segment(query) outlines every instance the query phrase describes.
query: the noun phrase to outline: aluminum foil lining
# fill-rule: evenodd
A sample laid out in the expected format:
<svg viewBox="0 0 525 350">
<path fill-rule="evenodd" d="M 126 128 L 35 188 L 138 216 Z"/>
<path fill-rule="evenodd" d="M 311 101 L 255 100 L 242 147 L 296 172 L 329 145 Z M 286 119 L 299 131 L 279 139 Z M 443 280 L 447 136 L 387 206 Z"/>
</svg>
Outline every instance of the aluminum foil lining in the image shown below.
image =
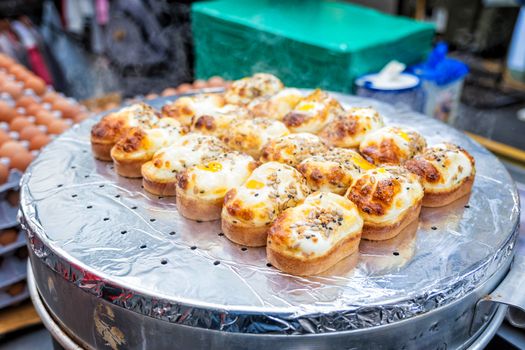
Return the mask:
<svg viewBox="0 0 525 350">
<path fill-rule="evenodd" d="M 424 135 L 430 145 L 444 141 L 456 143 L 466 148 L 476 158 L 477 174 L 471 195 L 443 208 L 423 208 L 420 221 L 398 237 L 384 243 L 362 242 L 359 255 L 346 259 L 322 275 L 308 278 L 284 274 L 267 264 L 264 248 L 247 248 L 232 243 L 222 235 L 219 222 L 194 222 L 178 215 L 173 198 L 159 198 L 141 190 L 141 181 L 122 178 L 115 174 L 112 164 L 95 160 L 90 152 L 89 131 L 96 120 L 88 120 L 74 127 L 47 146 L 23 177 L 20 219 L 27 231 L 32 249 L 45 264 L 84 291 L 128 310 L 172 323 L 229 332 L 287 334 L 305 334 L 335 332 L 384 325 L 425 313 L 461 298 L 489 278 L 513 253 L 519 215 L 519 200 L 515 186 L 505 168 L 493 155 L 461 133 L 436 120 L 371 100 L 337 94 L 338 99 L 348 105 L 376 107 L 384 116 L 388 124 L 412 127 Z M 150 102 L 157 108 L 168 100 L 160 99 Z"/>
</svg>

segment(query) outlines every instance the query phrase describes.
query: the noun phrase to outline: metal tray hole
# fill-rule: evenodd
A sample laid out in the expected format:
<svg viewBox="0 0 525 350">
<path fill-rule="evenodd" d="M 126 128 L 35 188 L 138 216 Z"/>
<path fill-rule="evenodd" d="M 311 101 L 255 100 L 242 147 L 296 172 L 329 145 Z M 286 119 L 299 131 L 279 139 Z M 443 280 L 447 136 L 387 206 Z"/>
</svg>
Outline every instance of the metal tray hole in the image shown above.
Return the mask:
<svg viewBox="0 0 525 350">
<path fill-rule="evenodd" d="M 246 247 L 242 247 L 241 249 L 242 251 L 246 251 L 249 249 Z"/>
<path fill-rule="evenodd" d="M 191 250 L 195 250 L 198 248 L 195 246 L 191 246 L 190 248 Z"/>
<path fill-rule="evenodd" d="M 91 205 L 89 205 L 85 208 L 90 209 L 94 207 Z"/>
<path fill-rule="evenodd" d="M 144 244 L 140 246 L 140 249 L 144 249 L 148 247 L 146 246 L 148 245 Z"/>
<path fill-rule="evenodd" d="M 224 234 L 223 232 L 219 232 L 218 235 L 219 236 L 221 237 L 225 235 Z"/>
<path fill-rule="evenodd" d="M 121 235 L 122 233 L 123 235 L 127 233 L 127 232 L 128 231 L 125 230 L 121 231 Z"/>
<path fill-rule="evenodd" d="M 400 255 L 399 252 L 395 251 L 393 253 L 394 256 L 399 256 Z"/>
<path fill-rule="evenodd" d="M 220 261 L 214 261 L 214 263 L 212 263 L 216 266 L 220 264 Z"/>
<path fill-rule="evenodd" d="M 70 197 L 75 198 L 79 196 L 76 194 L 74 194 Z"/>
<path fill-rule="evenodd" d="M 102 184 L 98 186 L 100 187 L 98 188 L 101 188 L 106 187 L 104 186 L 106 185 Z"/>
<path fill-rule="evenodd" d="M 168 259 L 162 259 L 161 262 L 162 265 L 166 265 L 168 261 L 166 260 Z"/>
<path fill-rule="evenodd" d="M 63 187 L 63 184 L 59 184 L 58 183 L 57 188 Z"/>
<path fill-rule="evenodd" d="M 103 217 L 103 221 L 108 221 L 111 219 L 109 217 L 105 217 L 104 219 Z"/>
<path fill-rule="evenodd" d="M 84 178 L 89 178 L 90 176 L 89 175 L 85 175 Z"/>
<path fill-rule="evenodd" d="M 173 235 L 172 236 L 176 234 L 176 232 L 175 231 L 171 231 L 170 233 L 169 231 L 169 235 Z"/>
<path fill-rule="evenodd" d="M 114 196 L 116 197 L 114 198 L 120 198 L 120 195 L 118 194 Z"/>
<path fill-rule="evenodd" d="M 150 222 L 154 222 L 157 220 L 154 218 L 150 218 L 149 222 L 150 220 Z"/>
<path fill-rule="evenodd" d="M 71 166 L 71 169 L 76 169 L 76 166 Z"/>
<path fill-rule="evenodd" d="M 470 205 L 466 204 L 468 205 L 464 205 L 464 208 L 468 208 L 466 209 L 470 208 Z"/>
<path fill-rule="evenodd" d="M 158 197 L 159 201 L 160 200 L 164 198 L 165 197 L 159 196 Z"/>
<path fill-rule="evenodd" d="M 268 267 L 272 267 L 272 264 L 271 263 L 267 263 L 266 266 Z"/>
<path fill-rule="evenodd" d="M 436 226 L 432 226 L 431 229 L 433 230 L 437 230 L 437 227 Z"/>
<path fill-rule="evenodd" d="M 135 210 L 139 207 L 136 206 L 131 207 L 132 210 Z"/>
</svg>

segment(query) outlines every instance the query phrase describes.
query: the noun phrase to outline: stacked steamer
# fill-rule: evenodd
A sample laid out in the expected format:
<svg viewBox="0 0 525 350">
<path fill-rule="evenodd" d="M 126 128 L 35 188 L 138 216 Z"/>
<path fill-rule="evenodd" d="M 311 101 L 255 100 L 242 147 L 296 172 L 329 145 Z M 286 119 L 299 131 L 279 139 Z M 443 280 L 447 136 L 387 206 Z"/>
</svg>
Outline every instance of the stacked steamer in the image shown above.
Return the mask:
<svg viewBox="0 0 525 350">
<path fill-rule="evenodd" d="M 72 124 L 83 120 L 87 115 L 84 108 L 75 102 L 55 92 L 38 77 L 8 56 L 0 54 L 0 308 L 16 303 L 28 297 L 25 280 L 27 251 L 24 234 L 19 229 L 16 217 L 18 206 L 18 183 L 22 174 L 41 148 L 51 141 L 54 137 L 69 128 Z"/>
<path fill-rule="evenodd" d="M 386 240 L 394 238 L 408 225 L 417 221 L 422 206 L 443 206 L 470 192 L 475 172 L 473 157 L 460 147 L 446 143 L 428 147 L 423 137 L 414 131 L 394 126 L 384 126 L 383 118 L 372 108 L 347 108 L 326 92 L 317 90 L 305 96 L 297 89 L 285 88 L 279 79 L 269 74 L 260 74 L 234 81 L 223 94 L 200 94 L 182 97 L 167 104 L 159 112 L 145 104 L 136 104 L 107 115 L 93 127 L 91 137 L 93 152 L 96 158 L 114 162 L 118 174 L 142 179 L 144 190 L 160 196 L 174 196 L 180 213 L 187 218 L 200 221 L 221 219 L 224 234 L 233 242 L 248 246 L 266 246 L 268 260 L 278 269 L 295 275 L 313 275 L 326 270 L 342 260 L 358 252 L 360 240 Z"/>
</svg>

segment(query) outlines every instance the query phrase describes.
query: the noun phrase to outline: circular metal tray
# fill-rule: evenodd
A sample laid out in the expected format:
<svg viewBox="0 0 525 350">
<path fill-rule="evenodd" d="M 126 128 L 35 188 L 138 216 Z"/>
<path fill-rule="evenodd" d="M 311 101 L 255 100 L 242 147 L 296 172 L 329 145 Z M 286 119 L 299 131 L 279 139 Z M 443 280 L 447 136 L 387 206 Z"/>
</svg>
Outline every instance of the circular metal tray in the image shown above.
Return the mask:
<svg viewBox="0 0 525 350">
<path fill-rule="evenodd" d="M 96 120 L 88 120 L 62 135 L 45 149 L 28 170 L 22 181 L 20 220 L 27 229 L 34 252 L 46 265 L 85 291 L 114 304 L 144 315 L 188 326 L 232 332 L 287 334 L 323 333 L 383 325 L 425 313 L 459 299 L 491 277 L 513 252 L 519 215 L 517 191 L 507 171 L 493 155 L 461 133 L 436 120 L 371 100 L 335 94 L 343 104 L 357 106 L 374 106 L 384 115 L 387 124 L 411 127 L 423 134 L 430 145 L 448 140 L 466 148 L 476 159 L 477 175 L 471 195 L 443 208 L 423 208 L 419 222 L 393 240 L 381 243 L 362 241 L 359 257 L 345 260 L 322 275 L 308 278 L 286 275 L 267 264 L 264 248 L 247 248 L 232 243 L 221 233 L 220 222 L 198 222 L 185 219 L 177 213 L 174 198 L 153 196 L 141 189 L 141 181 L 118 177 L 112 164 L 95 160 L 90 152 L 89 131 Z M 156 107 L 163 106 L 167 99 L 150 101 Z"/>
</svg>

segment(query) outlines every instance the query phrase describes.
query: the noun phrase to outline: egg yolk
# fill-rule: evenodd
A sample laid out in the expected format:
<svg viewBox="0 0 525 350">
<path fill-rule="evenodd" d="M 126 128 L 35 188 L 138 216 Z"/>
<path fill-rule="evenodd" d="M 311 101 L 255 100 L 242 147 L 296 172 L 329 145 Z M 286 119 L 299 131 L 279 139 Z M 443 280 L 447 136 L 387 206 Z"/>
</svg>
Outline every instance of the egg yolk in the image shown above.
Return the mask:
<svg viewBox="0 0 525 350">
<path fill-rule="evenodd" d="M 221 170 L 222 170 L 222 166 L 220 163 L 216 162 L 210 162 L 210 163 L 203 165 L 196 166 L 199 168 L 199 169 L 211 172 L 217 172 Z"/>
<path fill-rule="evenodd" d="M 377 171 L 378 173 L 382 173 L 382 174 L 386 173 L 386 170 L 383 168 L 378 168 Z"/>
<path fill-rule="evenodd" d="M 373 169 L 374 167 L 374 165 L 370 163 L 363 158 L 357 155 L 353 155 L 352 158 L 353 162 L 362 169 L 365 170 Z"/>
<path fill-rule="evenodd" d="M 401 130 L 396 133 L 405 140 L 405 141 L 410 142 L 410 139 L 407 133 L 403 131 L 402 132 Z"/>
<path fill-rule="evenodd" d="M 254 179 L 250 180 L 246 183 L 246 187 L 249 189 L 260 189 L 264 187 L 264 183 L 260 182 L 261 181 L 253 180 Z"/>
<path fill-rule="evenodd" d="M 310 103 L 304 103 L 306 104 L 302 104 L 297 107 L 297 110 L 305 112 L 310 110 L 314 108 L 314 105 Z"/>
</svg>

